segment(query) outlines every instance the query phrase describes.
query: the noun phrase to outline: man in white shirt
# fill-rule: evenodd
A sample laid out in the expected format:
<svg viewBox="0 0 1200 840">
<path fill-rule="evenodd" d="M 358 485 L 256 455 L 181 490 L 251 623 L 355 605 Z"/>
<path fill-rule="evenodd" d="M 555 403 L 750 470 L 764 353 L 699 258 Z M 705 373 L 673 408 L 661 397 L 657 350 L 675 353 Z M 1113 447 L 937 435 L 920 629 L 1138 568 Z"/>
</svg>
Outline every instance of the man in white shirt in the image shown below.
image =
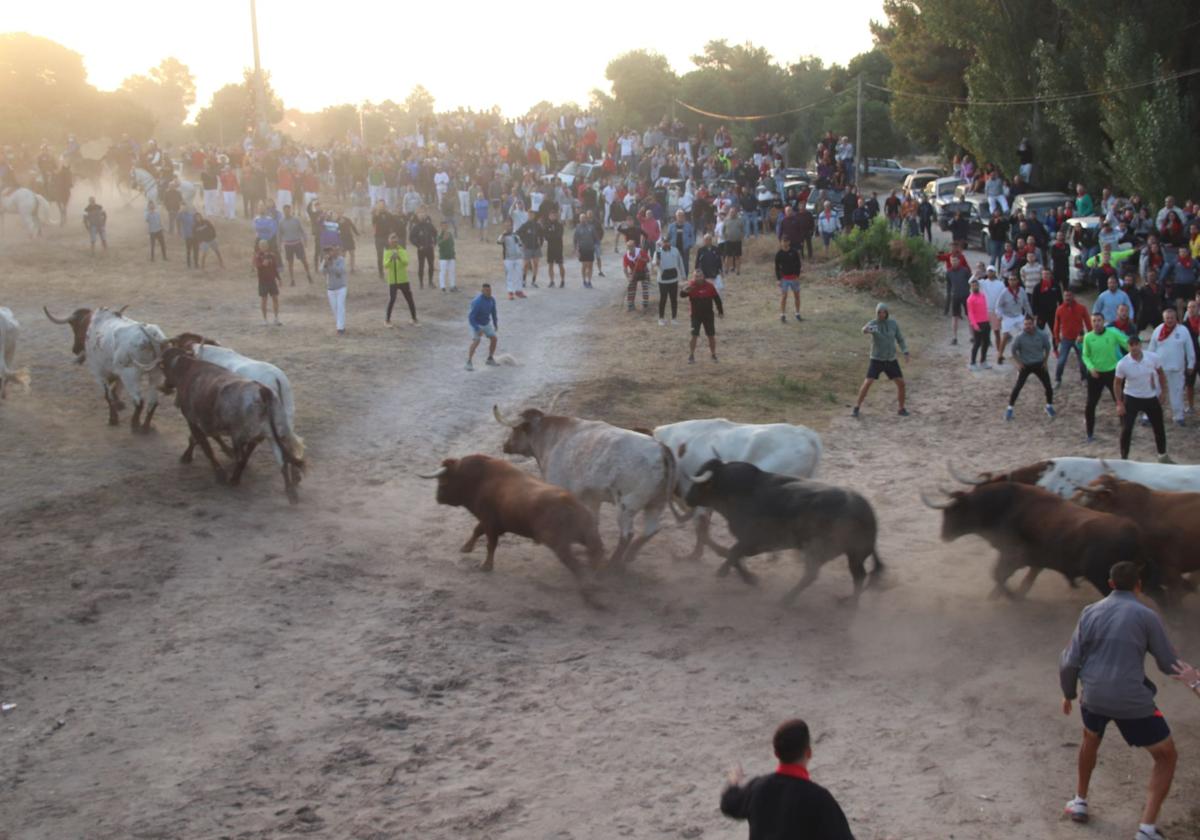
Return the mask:
<svg viewBox="0 0 1200 840">
<path fill-rule="evenodd" d="M 1166 453 L 1166 436 L 1160 399 L 1165 394 L 1167 385 L 1162 363 L 1157 355 L 1143 350 L 1139 336 L 1135 334 L 1128 338 L 1129 353 L 1118 362 L 1115 372 L 1117 411 L 1122 423 L 1120 439 L 1120 452 L 1122 460 L 1128 457 L 1132 431 L 1139 413 L 1143 412 L 1152 423 L 1159 463 L 1173 463 Z"/>
<path fill-rule="evenodd" d="M 993 343 L 998 349 L 1000 342 L 1000 332 L 1001 322 L 1000 317 L 996 310 L 996 305 L 1005 288 L 1005 283 L 998 278 L 995 266 L 987 266 L 984 277 L 979 280 L 980 289 L 986 297 L 990 322 L 993 333 Z"/>
<path fill-rule="evenodd" d="M 611 181 L 604 187 L 602 192 L 604 203 L 604 211 L 603 226 L 608 229 L 612 229 L 612 223 L 610 215 L 612 202 L 616 200 L 617 190 Z"/>
<path fill-rule="evenodd" d="M 1195 350 L 1188 329 L 1179 324 L 1174 308 L 1166 308 L 1163 314 L 1163 323 L 1152 331 L 1149 343 L 1149 351 L 1159 357 L 1165 376 L 1166 391 L 1169 397 L 1176 425 L 1182 428 L 1185 424 L 1184 386 L 1186 377 L 1196 368 Z"/>
<path fill-rule="evenodd" d="M 433 179 L 437 196 L 438 206 L 441 206 L 442 199 L 448 189 L 450 182 L 449 173 L 443 168 L 439 168 Z"/>
</svg>

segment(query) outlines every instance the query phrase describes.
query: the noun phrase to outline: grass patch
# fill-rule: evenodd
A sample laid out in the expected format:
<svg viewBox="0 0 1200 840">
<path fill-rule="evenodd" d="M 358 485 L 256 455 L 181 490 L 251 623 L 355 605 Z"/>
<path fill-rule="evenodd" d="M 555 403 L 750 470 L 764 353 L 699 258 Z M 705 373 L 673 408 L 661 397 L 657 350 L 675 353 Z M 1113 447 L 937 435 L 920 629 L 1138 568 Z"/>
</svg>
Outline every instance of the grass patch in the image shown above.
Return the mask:
<svg viewBox="0 0 1200 840">
<path fill-rule="evenodd" d="M 688 364 L 687 301 L 681 301 L 677 326 L 657 326 L 657 311 L 626 313 L 623 304 L 623 280 L 597 281 L 613 302 L 581 337 L 593 361 L 562 404 L 567 412 L 627 426 L 648 427 L 690 418 L 722 416 L 740 422 L 789 422 L 824 430 L 833 416 L 843 414 L 851 403 L 867 367 L 870 343 L 860 328 L 873 317 L 879 284 L 846 281 L 835 257 L 806 261 L 802 285 L 802 324 L 792 320 L 790 300 L 787 324 L 779 321 L 779 291 L 772 272 L 776 242 L 771 236 L 746 243 L 741 276 L 729 277 L 723 294 L 727 316 L 717 322 L 719 363 L 710 362 L 703 336 L 697 346 L 696 364 Z M 930 305 L 892 300 L 892 315 L 899 321 L 915 353 L 905 375 L 914 376 L 921 368 L 920 336 L 935 333 L 942 320 Z"/>
</svg>

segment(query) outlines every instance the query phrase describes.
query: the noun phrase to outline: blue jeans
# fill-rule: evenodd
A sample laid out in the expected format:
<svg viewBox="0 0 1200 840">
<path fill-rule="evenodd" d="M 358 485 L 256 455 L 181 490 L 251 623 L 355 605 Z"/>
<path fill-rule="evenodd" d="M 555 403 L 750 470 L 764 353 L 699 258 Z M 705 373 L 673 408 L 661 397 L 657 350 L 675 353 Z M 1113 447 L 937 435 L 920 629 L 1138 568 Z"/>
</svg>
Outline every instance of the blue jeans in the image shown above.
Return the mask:
<svg viewBox="0 0 1200 840">
<path fill-rule="evenodd" d="M 1062 339 L 1059 344 L 1058 355 L 1058 361 L 1055 374 L 1055 384 L 1061 383 L 1063 375 L 1068 359 L 1071 350 L 1074 350 L 1079 367 L 1081 378 L 1086 380 L 1087 374 L 1081 355 L 1082 349 L 1082 339 L 1078 343 L 1073 340 Z"/>
<path fill-rule="evenodd" d="M 761 233 L 759 214 L 757 211 L 749 211 L 745 213 L 746 227 L 746 233 L 750 236 L 754 236 Z"/>
</svg>

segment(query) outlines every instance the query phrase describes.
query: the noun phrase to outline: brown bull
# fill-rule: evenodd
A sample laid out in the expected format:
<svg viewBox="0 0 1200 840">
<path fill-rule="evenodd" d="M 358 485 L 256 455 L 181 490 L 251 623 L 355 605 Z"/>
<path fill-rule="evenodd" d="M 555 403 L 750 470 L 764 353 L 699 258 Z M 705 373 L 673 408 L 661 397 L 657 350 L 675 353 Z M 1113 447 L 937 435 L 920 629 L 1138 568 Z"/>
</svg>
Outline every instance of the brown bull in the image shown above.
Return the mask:
<svg viewBox="0 0 1200 840">
<path fill-rule="evenodd" d="M 172 347 L 164 351 L 162 365 L 166 378 L 166 389 L 176 391 L 176 404 L 189 425 L 190 435 L 189 445 L 181 457 L 182 463 L 190 463 L 195 447 L 198 443 L 212 464 L 218 482 L 226 483 L 225 470 L 216 459 L 208 439 L 230 438 L 230 449 L 236 462 L 228 483 L 237 485 L 248 461 L 256 447 L 264 440 L 268 441 L 281 468 L 289 501 L 294 504 L 299 501 L 290 467 L 302 473 L 305 468 L 304 461 L 292 452 L 286 440 L 282 438 L 274 420 L 276 395 L 262 384 L 236 375 L 217 365 L 195 359 L 180 349 Z"/>
<path fill-rule="evenodd" d="M 943 512 L 942 540 L 949 542 L 970 533 L 979 535 L 1001 553 L 993 570 L 994 594 L 1020 598 L 1027 594 L 1043 568 L 1061 572 L 1074 588 L 1079 577 L 1088 580 L 1103 595 L 1109 594 L 1109 571 L 1115 563 L 1125 560 L 1143 565 L 1143 576 L 1149 583 L 1153 578 L 1146 557 L 1141 529 L 1127 519 L 1086 509 L 1040 487 L 1004 482 L 990 482 L 966 491 L 951 492 L 940 502 L 921 495 L 927 505 Z M 1029 568 L 1016 593 L 1010 590 L 1005 583 L 1018 569 Z M 1163 594 L 1147 585 L 1147 591 L 1156 597 Z"/>
<path fill-rule="evenodd" d="M 491 572 L 497 543 L 501 535 L 510 533 L 526 537 L 551 549 L 565 566 L 584 584 L 583 572 L 573 552 L 573 545 L 582 544 L 594 571 L 603 557 L 603 547 L 595 519 L 589 510 L 568 491 L 540 480 L 503 460 L 477 454 L 457 459 L 445 459 L 437 471 L 420 477 L 438 479 L 436 500 L 442 505 L 466 507 L 479 521 L 471 536 L 461 549 L 465 553 L 471 552 L 481 535 L 487 539 L 487 554 L 479 568 Z M 591 601 L 587 586 L 583 585 L 584 598 Z"/>
<path fill-rule="evenodd" d="M 1200 554 L 1195 550 L 1200 541 L 1200 493 L 1159 491 L 1105 474 L 1075 494 L 1075 501 L 1088 508 L 1132 520 L 1142 529 L 1147 549 L 1154 558 L 1172 601 L 1177 601 L 1184 591 L 1194 591 L 1195 587 L 1184 579 L 1185 574 L 1200 571 Z"/>
</svg>

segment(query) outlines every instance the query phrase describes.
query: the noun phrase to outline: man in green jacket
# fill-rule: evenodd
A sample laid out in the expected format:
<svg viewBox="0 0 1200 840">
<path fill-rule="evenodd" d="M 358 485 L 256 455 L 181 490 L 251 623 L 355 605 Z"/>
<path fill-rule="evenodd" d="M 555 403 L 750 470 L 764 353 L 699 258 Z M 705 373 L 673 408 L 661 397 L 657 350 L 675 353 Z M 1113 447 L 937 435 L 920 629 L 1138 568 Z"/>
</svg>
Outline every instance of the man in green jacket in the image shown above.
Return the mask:
<svg viewBox="0 0 1200 840">
<path fill-rule="evenodd" d="M 389 289 L 389 298 L 387 306 L 385 324 L 390 327 L 392 312 L 398 291 L 403 295 L 408 305 L 413 325 L 418 323 L 414 300 L 411 292 L 408 275 L 409 256 L 406 249 L 400 246 L 398 234 L 389 235 L 388 246 L 383 258 L 386 281 Z"/>
<path fill-rule="evenodd" d="M 862 332 L 872 336 L 872 345 L 868 371 L 858 393 L 857 402 L 852 411 L 852 417 L 859 417 L 860 409 L 873 382 L 877 380 L 882 372 L 897 385 L 898 416 L 909 416 L 905 406 L 906 389 L 902 373 L 896 357 L 897 345 L 903 353 L 907 362 L 909 354 L 905 340 L 897 323 L 891 319 L 886 303 L 881 302 L 876 305 L 876 317 L 862 328 Z"/>
<path fill-rule="evenodd" d="M 1104 314 L 1097 312 L 1092 315 L 1092 330 L 1085 335 L 1083 342 L 1082 360 L 1088 372 L 1087 387 L 1088 391 L 1085 412 L 1087 442 L 1091 443 L 1094 439 L 1095 411 L 1104 390 L 1108 390 L 1115 403 L 1114 382 L 1115 370 L 1122 351 L 1128 351 L 1128 340 L 1125 334 L 1115 327 L 1106 326 Z"/>
</svg>

